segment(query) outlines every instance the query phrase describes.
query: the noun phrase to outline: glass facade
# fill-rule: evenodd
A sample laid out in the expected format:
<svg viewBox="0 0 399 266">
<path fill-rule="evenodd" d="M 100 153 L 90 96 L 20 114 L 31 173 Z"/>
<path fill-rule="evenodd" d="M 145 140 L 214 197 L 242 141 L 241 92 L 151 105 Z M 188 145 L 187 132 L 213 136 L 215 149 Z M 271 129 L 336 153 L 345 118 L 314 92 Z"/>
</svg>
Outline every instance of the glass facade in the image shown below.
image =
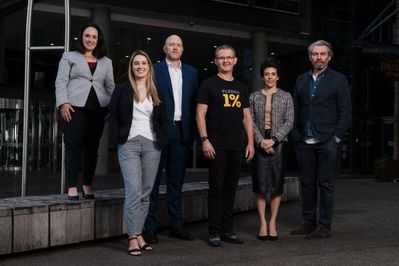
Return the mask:
<svg viewBox="0 0 399 266">
<path fill-rule="evenodd" d="M 54 83 L 62 51 L 31 51 L 31 78 L 28 140 L 27 195 L 40 195 L 60 192 L 61 182 L 61 132 L 58 122 L 58 112 L 55 105 Z M 0 84 L 0 197 L 21 196 L 22 141 L 23 123 L 25 25 L 26 15 L 26 9 L 21 9 L 6 15 L 1 21 L 3 28 L 12 30 L 2 31 L 1 46 L 4 57 L 0 63 L 3 75 Z M 215 47 L 225 43 L 232 45 L 236 48 L 239 59 L 239 63 L 236 69 L 236 76 L 245 81 L 249 84 L 251 73 L 250 49 L 251 45 L 250 40 L 229 38 L 210 34 L 197 34 L 187 31 L 117 22 L 111 20 L 109 33 L 109 57 L 113 59 L 115 83 L 125 82 L 128 62 L 133 50 L 142 49 L 148 52 L 155 63 L 165 58 L 162 47 L 167 36 L 177 33 L 183 38 L 185 47 L 184 55 L 182 59 L 184 62 L 198 67 L 199 78 L 202 80 L 216 73 L 216 68 L 212 61 Z M 41 5 L 32 15 L 32 23 L 31 46 L 62 46 L 64 42 L 64 14 L 56 11 L 47 11 Z M 119 173 L 116 151 L 109 147 L 108 162 L 108 174 L 95 176 L 94 189 L 120 188 L 124 186 Z M 91 21 L 91 17 L 72 15 L 71 19 L 70 42 L 71 50 L 75 49 L 78 33 L 81 26 Z M 192 154 L 188 168 L 200 168 L 206 166 L 198 147 L 194 147 Z M 41 4 L 57 4 L 51 1 L 41 1 Z M 58 5 L 63 7 L 63 1 L 57 1 Z M 72 9 L 80 6 L 71 5 Z"/>
<path fill-rule="evenodd" d="M 300 0 L 212 0 L 212 1 L 232 4 L 237 5 L 247 6 L 255 8 L 265 9 L 283 12 L 287 12 L 292 13 L 299 14 L 300 8 Z"/>
</svg>

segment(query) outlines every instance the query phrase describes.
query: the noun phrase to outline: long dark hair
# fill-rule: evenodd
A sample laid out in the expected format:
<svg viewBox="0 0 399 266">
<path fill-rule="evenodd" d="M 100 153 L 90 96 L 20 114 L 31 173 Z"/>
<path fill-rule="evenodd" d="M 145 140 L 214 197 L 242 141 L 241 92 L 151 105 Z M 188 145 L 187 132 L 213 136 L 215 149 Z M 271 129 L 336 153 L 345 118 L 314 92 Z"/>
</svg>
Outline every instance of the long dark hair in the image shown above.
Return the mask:
<svg viewBox="0 0 399 266">
<path fill-rule="evenodd" d="M 83 33 L 88 27 L 92 27 L 96 29 L 98 33 L 97 45 L 93 51 L 93 55 L 97 58 L 100 59 L 105 56 L 107 55 L 107 46 L 105 42 L 104 35 L 101 29 L 97 24 L 93 23 L 88 23 L 90 24 L 85 25 L 80 31 L 78 39 L 77 51 L 78 51 L 83 54 L 85 53 L 85 49 L 83 43 Z"/>
</svg>

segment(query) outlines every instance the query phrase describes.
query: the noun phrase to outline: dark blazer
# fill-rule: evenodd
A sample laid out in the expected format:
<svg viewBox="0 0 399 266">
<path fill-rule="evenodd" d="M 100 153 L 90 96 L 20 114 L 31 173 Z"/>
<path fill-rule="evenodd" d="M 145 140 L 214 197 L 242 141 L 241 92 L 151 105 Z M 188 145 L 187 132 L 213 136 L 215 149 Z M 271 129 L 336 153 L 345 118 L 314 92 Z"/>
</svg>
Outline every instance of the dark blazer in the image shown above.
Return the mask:
<svg viewBox="0 0 399 266">
<path fill-rule="evenodd" d="M 182 77 L 183 81 L 182 90 L 182 116 L 181 120 L 182 124 L 182 134 L 184 143 L 190 144 L 194 141 L 196 126 L 195 118 L 196 104 L 195 100 L 198 88 L 198 81 L 197 70 L 193 67 L 186 64 L 182 64 Z M 164 60 L 154 65 L 154 69 L 156 84 L 163 97 L 166 108 L 169 127 L 173 127 L 174 113 L 174 104 L 173 91 L 167 64 L 165 60 Z"/>
<path fill-rule="evenodd" d="M 131 127 L 133 115 L 133 106 L 134 102 L 133 97 L 133 91 L 130 84 L 124 84 L 116 86 L 111 98 L 109 106 L 109 119 L 111 144 L 114 148 L 118 144 L 122 144 L 126 143 Z M 167 144 L 167 123 L 166 110 L 163 101 L 159 106 L 154 105 L 152 119 L 153 128 L 156 134 L 158 148 L 161 149 Z"/>
<path fill-rule="evenodd" d="M 350 91 L 347 79 L 344 75 L 328 67 L 324 72 L 316 92 L 313 98 L 310 97 L 309 83 L 312 76 L 307 72 L 297 77 L 293 98 L 294 103 L 295 119 L 292 134 L 295 141 L 303 140 L 305 136 L 305 123 L 309 120 L 315 138 L 322 142 L 328 141 L 332 136 L 336 136 L 340 139 L 342 139 L 351 122 L 351 98 Z"/>
</svg>

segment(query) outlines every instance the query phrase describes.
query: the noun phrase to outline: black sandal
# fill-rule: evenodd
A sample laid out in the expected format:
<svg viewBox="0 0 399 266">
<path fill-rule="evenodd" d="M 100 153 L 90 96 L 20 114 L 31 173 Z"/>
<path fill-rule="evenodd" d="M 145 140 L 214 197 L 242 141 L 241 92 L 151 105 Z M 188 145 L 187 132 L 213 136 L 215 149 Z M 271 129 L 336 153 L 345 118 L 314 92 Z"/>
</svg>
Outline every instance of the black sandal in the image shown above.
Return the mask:
<svg viewBox="0 0 399 266">
<path fill-rule="evenodd" d="M 139 248 L 133 248 L 128 250 L 128 254 L 132 256 L 140 256 L 141 254 L 141 247 L 139 246 Z M 138 241 L 137 237 L 130 237 L 132 238 L 128 238 L 128 245 L 130 245 L 130 243 L 132 240 L 136 240 L 138 245 Z"/>
<path fill-rule="evenodd" d="M 147 243 L 142 246 L 141 247 L 139 243 L 138 243 L 140 250 L 147 251 L 151 251 L 153 250 L 152 246 Z M 138 236 L 142 236 L 140 235 L 142 234 L 138 235 Z"/>
<path fill-rule="evenodd" d="M 151 245 L 150 247 L 150 245 L 146 243 L 147 244 L 142 245 L 144 246 L 139 246 L 141 250 L 146 251 L 152 251 L 153 249 Z"/>
</svg>

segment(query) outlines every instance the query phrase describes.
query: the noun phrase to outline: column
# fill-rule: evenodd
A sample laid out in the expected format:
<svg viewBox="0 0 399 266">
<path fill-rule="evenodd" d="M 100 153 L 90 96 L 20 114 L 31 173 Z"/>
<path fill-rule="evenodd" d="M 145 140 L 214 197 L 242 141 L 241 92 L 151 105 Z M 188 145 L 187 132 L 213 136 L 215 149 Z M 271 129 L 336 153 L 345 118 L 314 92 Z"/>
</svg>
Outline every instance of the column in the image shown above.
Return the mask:
<svg viewBox="0 0 399 266">
<path fill-rule="evenodd" d="M 108 167 L 109 145 L 109 126 L 108 122 L 106 122 L 100 144 L 98 152 L 97 166 L 95 174 L 98 175 L 104 175 L 108 174 Z M 92 21 L 98 25 L 102 30 L 104 34 L 104 38 L 108 46 L 108 57 L 110 57 L 110 48 L 109 50 L 110 44 L 110 11 L 106 8 L 101 7 L 97 8 L 92 8 Z"/>
<path fill-rule="evenodd" d="M 393 101 L 394 109 L 394 119 L 393 138 L 393 159 L 398 161 L 399 157 L 399 81 L 395 79 L 394 86 L 394 97 Z M 395 44 L 399 44 L 399 13 L 396 13 L 396 19 L 394 29 L 394 42 Z M 398 8 L 399 6 L 399 0 L 396 0 L 396 8 Z M 398 77 L 395 78 L 398 79 Z"/>
<path fill-rule="evenodd" d="M 262 88 L 264 84 L 261 78 L 259 73 L 261 64 L 264 60 L 266 57 L 268 53 L 268 48 L 267 33 L 265 32 L 253 32 L 252 35 L 252 52 L 253 50 L 252 57 L 252 83 L 251 90 L 254 90 Z"/>
<path fill-rule="evenodd" d="M 4 18 L 0 18 L 0 83 L 4 83 L 5 81 L 5 76 L 4 78 L 5 70 L 5 35 L 4 22 Z"/>
</svg>

